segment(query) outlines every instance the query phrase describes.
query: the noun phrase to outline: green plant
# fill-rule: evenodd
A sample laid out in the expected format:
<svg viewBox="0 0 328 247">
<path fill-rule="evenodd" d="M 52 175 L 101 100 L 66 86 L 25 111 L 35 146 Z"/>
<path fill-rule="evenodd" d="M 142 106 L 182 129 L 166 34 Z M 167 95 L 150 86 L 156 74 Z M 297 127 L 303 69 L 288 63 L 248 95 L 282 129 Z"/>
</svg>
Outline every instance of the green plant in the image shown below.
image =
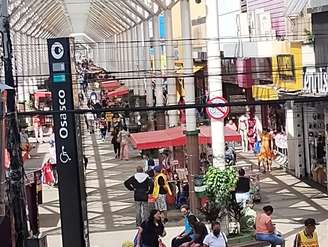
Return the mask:
<svg viewBox="0 0 328 247">
<path fill-rule="evenodd" d="M 237 176 L 235 170 L 231 167 L 229 167 L 223 170 L 218 169 L 211 166 L 208 170 L 204 177 L 204 183 L 206 186 L 206 190 L 209 200 L 217 203 L 224 204 L 231 198 L 231 191 L 235 188 L 237 181 Z"/>
<path fill-rule="evenodd" d="M 228 167 L 224 170 L 220 170 L 211 166 L 208 170 L 204 177 L 204 183 L 206 187 L 206 192 L 208 199 L 208 203 L 203 207 L 199 209 L 201 213 L 205 215 L 207 221 L 213 222 L 218 219 L 222 221 L 225 217 L 234 218 L 237 222 L 240 217 L 240 207 L 241 206 L 237 205 L 231 192 L 233 191 L 236 185 L 237 181 L 237 177 L 236 172 L 232 167 Z"/>
</svg>

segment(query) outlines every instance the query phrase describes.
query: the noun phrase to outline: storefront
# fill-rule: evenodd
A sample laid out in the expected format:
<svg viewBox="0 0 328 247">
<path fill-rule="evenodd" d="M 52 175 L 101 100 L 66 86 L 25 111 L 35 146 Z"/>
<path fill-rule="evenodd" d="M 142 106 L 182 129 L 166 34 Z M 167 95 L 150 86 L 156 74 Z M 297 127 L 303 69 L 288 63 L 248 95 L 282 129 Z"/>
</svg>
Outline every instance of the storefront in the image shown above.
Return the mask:
<svg viewBox="0 0 328 247">
<path fill-rule="evenodd" d="M 326 188 L 327 188 L 327 176 L 328 138 L 328 107 L 326 102 L 310 102 L 312 103 L 292 104 L 287 111 L 288 138 L 289 158 L 289 169 L 295 172 L 296 177 L 304 177 Z M 311 67 L 310 69 L 304 68 L 304 80 L 303 97 L 324 96 L 328 95 L 327 87 L 328 77 L 325 68 L 320 68 L 315 71 Z"/>
</svg>

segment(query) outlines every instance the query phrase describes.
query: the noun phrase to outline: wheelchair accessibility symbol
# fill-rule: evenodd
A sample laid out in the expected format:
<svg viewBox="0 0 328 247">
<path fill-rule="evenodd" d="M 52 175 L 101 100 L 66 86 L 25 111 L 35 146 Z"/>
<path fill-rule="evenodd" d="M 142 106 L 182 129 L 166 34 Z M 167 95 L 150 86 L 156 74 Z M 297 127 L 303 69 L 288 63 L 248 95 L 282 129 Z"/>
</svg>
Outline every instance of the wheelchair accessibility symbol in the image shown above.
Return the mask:
<svg viewBox="0 0 328 247">
<path fill-rule="evenodd" d="M 66 147 L 62 146 L 62 150 L 60 154 L 60 161 L 64 164 L 65 164 L 70 161 L 71 161 L 71 159 L 67 152 L 66 153 L 65 148 Z"/>
</svg>

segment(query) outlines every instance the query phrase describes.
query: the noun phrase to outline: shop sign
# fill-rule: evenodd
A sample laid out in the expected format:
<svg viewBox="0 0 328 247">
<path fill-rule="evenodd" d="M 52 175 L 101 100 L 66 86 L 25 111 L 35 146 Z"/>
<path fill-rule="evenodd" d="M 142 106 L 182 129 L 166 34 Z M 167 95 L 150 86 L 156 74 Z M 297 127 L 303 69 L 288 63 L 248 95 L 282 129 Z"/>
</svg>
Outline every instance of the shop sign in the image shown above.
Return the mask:
<svg viewBox="0 0 328 247">
<path fill-rule="evenodd" d="M 287 135 L 279 133 L 273 138 L 275 139 L 275 143 L 277 147 L 282 149 L 286 149 L 288 148 L 287 139 Z"/>
<path fill-rule="evenodd" d="M 228 115 L 230 111 L 230 107 L 226 106 L 221 106 L 223 107 L 207 107 L 206 110 L 209 116 L 214 119 L 219 120 L 223 119 L 228 116 Z M 208 104 L 224 104 L 228 103 L 225 98 L 220 97 L 216 97 L 211 99 L 208 101 Z"/>
<path fill-rule="evenodd" d="M 312 72 L 306 71 L 304 74 L 304 87 L 303 89 L 305 93 L 310 94 L 324 94 L 324 95 L 328 94 L 328 74 L 326 71 Z"/>
</svg>

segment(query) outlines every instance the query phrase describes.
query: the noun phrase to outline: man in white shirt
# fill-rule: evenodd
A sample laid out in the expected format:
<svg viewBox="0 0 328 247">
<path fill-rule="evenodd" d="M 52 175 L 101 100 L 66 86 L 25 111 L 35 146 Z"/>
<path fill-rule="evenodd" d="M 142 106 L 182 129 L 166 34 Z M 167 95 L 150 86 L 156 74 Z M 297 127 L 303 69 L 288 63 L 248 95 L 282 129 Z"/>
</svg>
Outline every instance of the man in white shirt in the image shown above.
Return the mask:
<svg viewBox="0 0 328 247">
<path fill-rule="evenodd" d="M 215 222 L 213 223 L 212 224 L 212 232 L 207 235 L 203 241 L 204 247 L 228 247 L 227 239 L 226 235 L 222 232 L 221 231 L 220 223 L 219 222 Z"/>
</svg>

